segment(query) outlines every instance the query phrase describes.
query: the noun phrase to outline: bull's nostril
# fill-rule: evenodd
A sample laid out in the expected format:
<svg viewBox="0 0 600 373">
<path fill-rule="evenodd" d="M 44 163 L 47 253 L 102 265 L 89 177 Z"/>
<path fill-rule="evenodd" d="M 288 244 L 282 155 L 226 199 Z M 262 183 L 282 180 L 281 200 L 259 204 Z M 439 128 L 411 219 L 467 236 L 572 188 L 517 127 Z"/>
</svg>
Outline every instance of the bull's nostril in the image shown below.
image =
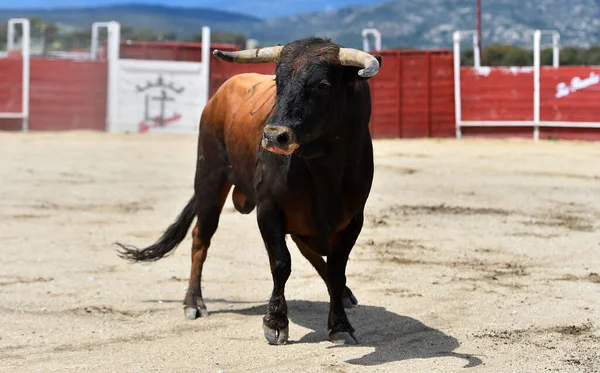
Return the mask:
<svg viewBox="0 0 600 373">
<path fill-rule="evenodd" d="M 290 137 L 288 133 L 281 133 L 283 134 L 279 134 L 276 138 L 276 140 L 278 144 L 283 146 L 288 144 L 290 141 Z"/>
</svg>

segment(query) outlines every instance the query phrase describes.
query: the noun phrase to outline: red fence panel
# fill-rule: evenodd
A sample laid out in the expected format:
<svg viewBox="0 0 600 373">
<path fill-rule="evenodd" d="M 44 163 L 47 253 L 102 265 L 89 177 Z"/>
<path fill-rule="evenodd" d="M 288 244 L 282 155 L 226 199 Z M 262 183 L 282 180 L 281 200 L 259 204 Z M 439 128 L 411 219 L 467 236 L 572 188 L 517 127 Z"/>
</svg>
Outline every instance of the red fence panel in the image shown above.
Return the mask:
<svg viewBox="0 0 600 373">
<path fill-rule="evenodd" d="M 470 68 L 461 68 L 461 93 L 462 121 L 533 121 L 533 68 L 508 68 L 496 67 L 478 69 Z"/>
<path fill-rule="evenodd" d="M 402 88 L 402 94 L 400 103 L 401 109 L 401 126 L 400 137 L 407 138 L 412 138 L 425 137 L 429 136 L 430 112 L 430 59 L 429 55 L 424 53 L 414 54 L 401 54 L 402 66 L 400 72 Z"/>
<path fill-rule="evenodd" d="M 600 122 L 600 67 L 584 66 L 565 66 L 557 69 L 542 67 L 540 74 L 540 121 L 581 122 Z M 540 132 L 540 138 L 557 138 L 573 140 L 600 140 L 600 129 L 586 128 L 575 128 L 541 127 Z"/>
<path fill-rule="evenodd" d="M 19 58 L 2 58 L 0 61 L 0 112 L 9 112 L 20 113 L 22 110 L 22 60 Z"/>
<path fill-rule="evenodd" d="M 455 137 L 455 113 L 453 56 L 450 54 L 438 54 L 432 53 L 430 65 L 430 114 L 430 136 L 438 138 L 443 137 Z"/>
<path fill-rule="evenodd" d="M 0 59 L 0 112 L 7 113 L 21 113 L 22 109 L 22 60 L 19 54 L 18 58 L 12 57 Z M 0 130 L 20 130 L 22 127 L 22 119 L 16 119 L 0 118 Z"/>
<path fill-rule="evenodd" d="M 372 109 L 370 127 L 372 136 L 376 138 L 386 138 L 401 137 L 401 131 L 400 127 L 401 119 L 401 96 L 402 92 L 400 71 L 402 70 L 399 52 L 395 51 L 382 51 L 377 53 L 382 56 L 382 65 L 378 74 L 370 80 L 370 84 L 372 100 Z"/>
<path fill-rule="evenodd" d="M 461 70 L 461 116 L 463 121 L 533 121 L 533 95 L 534 89 L 533 68 L 527 67 L 487 67 L 476 69 L 464 66 Z M 532 127 L 462 127 L 462 131 L 465 136 L 473 135 L 485 137 L 531 137 L 533 132 Z"/>
<path fill-rule="evenodd" d="M 81 129 L 106 130 L 107 71 L 107 63 L 103 61 L 83 61 L 63 59 L 41 58 L 32 58 L 31 63 L 30 118 L 30 129 L 35 130 L 60 130 Z"/>
<path fill-rule="evenodd" d="M 383 59 L 381 70 L 371 81 L 373 107 L 371 122 L 371 131 L 374 138 L 399 137 L 407 138 L 437 136 L 442 137 L 454 136 L 454 122 L 453 59 L 449 51 L 381 51 L 376 53 L 381 54 Z"/>
<path fill-rule="evenodd" d="M 533 69 L 529 67 L 523 68 L 514 67 L 508 68 L 461 68 L 461 91 L 462 121 L 533 121 Z M 540 74 L 540 118 L 542 122 L 551 121 L 574 122 L 600 122 L 600 108 L 597 103 L 600 99 L 600 67 L 567 66 L 558 68 L 542 67 Z M 470 135 L 498 137 L 533 137 L 533 127 L 498 127 L 463 127 L 463 135 Z M 600 130 L 588 128 L 563 128 L 542 126 L 540 130 L 540 138 L 545 139 L 552 137 L 566 139 L 579 139 L 583 140 L 600 139 Z"/>
<path fill-rule="evenodd" d="M 600 122 L 600 67 L 581 67 L 542 68 L 540 75 L 540 120 L 545 121 Z"/>
</svg>

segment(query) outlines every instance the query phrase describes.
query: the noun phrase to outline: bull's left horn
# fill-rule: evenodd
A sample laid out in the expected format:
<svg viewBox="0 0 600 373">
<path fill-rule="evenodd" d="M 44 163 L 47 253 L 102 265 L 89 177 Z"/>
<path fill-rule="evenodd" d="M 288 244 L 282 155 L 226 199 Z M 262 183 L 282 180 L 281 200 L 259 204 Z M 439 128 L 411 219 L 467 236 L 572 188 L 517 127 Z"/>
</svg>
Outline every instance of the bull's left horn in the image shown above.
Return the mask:
<svg viewBox="0 0 600 373">
<path fill-rule="evenodd" d="M 359 70 L 358 75 L 362 77 L 369 78 L 375 76 L 378 72 L 380 68 L 378 60 L 372 55 L 363 51 L 351 48 L 340 48 L 339 55 L 339 59 L 341 64 L 345 66 L 349 66 L 362 67 L 363 69 Z"/>
<path fill-rule="evenodd" d="M 229 52 L 229 51 L 214 50 L 213 52 L 214 56 L 227 62 L 238 63 L 276 63 L 279 59 L 281 51 L 284 48 L 281 46 L 270 47 L 253 49 Z"/>
</svg>

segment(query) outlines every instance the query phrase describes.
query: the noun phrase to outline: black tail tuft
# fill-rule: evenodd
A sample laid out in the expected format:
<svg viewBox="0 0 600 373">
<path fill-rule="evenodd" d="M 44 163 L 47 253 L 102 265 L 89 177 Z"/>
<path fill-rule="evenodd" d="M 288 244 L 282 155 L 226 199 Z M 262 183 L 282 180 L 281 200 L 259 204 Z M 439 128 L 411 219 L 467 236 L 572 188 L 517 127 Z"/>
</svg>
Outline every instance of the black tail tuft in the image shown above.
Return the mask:
<svg viewBox="0 0 600 373">
<path fill-rule="evenodd" d="M 124 250 L 118 250 L 119 257 L 134 262 L 147 261 L 145 262 L 156 261 L 172 253 L 185 237 L 196 215 L 197 203 L 194 195 L 187 204 L 174 223 L 169 227 L 155 244 L 143 249 L 139 249 L 134 246 L 115 243 Z"/>
</svg>

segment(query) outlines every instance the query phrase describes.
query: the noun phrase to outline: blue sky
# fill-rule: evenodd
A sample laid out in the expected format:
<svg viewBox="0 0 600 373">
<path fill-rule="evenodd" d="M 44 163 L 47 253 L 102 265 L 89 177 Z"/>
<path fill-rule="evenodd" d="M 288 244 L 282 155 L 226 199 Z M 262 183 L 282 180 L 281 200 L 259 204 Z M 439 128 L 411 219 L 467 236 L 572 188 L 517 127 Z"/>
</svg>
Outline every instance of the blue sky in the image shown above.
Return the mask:
<svg viewBox="0 0 600 373">
<path fill-rule="evenodd" d="M 22 0 L 11 2 L 7 0 L 0 0 L 0 8 L 33 8 L 80 7 L 99 6 L 117 4 L 137 3 L 170 5 L 174 6 L 203 7 L 239 12 L 265 18 L 310 11 L 323 11 L 337 8 L 349 5 L 356 5 L 360 4 L 367 5 L 383 1 L 381 0 L 262 0 L 173 0 L 169 1 L 161 0 L 45 0 Z"/>
</svg>

